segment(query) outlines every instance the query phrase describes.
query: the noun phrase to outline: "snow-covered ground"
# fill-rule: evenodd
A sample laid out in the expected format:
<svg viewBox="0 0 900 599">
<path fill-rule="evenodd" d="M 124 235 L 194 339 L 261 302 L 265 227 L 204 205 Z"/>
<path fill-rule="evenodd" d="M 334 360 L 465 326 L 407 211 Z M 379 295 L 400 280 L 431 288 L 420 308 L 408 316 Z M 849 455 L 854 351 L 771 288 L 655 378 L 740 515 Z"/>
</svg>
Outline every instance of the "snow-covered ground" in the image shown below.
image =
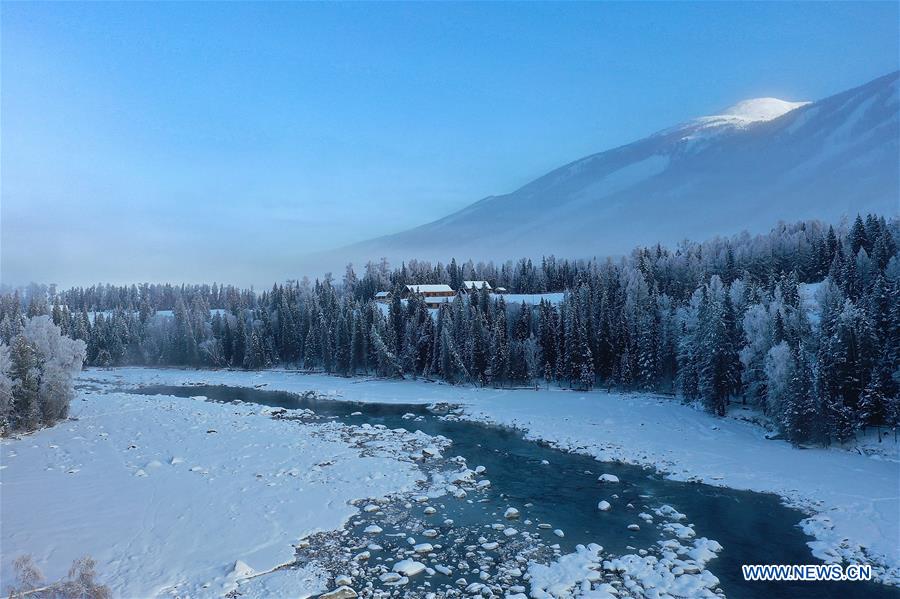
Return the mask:
<svg viewBox="0 0 900 599">
<path fill-rule="evenodd" d="M 815 555 L 824 559 L 861 560 L 863 549 L 871 559 L 890 568 L 881 578 L 900 582 L 900 459 L 892 437 L 884 440 L 885 450 L 873 456 L 837 449 L 796 449 L 783 441 L 766 439 L 764 428 L 736 418 L 720 419 L 665 398 L 646 395 L 597 392 L 585 393 L 557 390 L 507 390 L 479 389 L 421 382 L 348 379 L 286 371 L 242 372 L 139 369 L 89 370 L 83 378 L 119 379 L 130 384 L 212 383 L 243 386 L 264 385 L 268 389 L 295 391 L 314 390 L 342 399 L 390 403 L 454 403 L 462 405 L 468 418 L 522 428 L 530 438 L 544 439 L 561 448 L 593 455 L 599 459 L 654 466 L 674 480 L 694 480 L 732 488 L 775 493 L 816 514 L 804 522 L 804 528 L 818 539 L 810 546 Z"/>
<path fill-rule="evenodd" d="M 11 581 L 11 563 L 19 554 L 30 553 L 49 579 L 59 579 L 74 559 L 88 553 L 97 560 L 102 579 L 120 596 L 221 595 L 245 579 L 293 561 L 294 544 L 311 533 L 338 529 L 358 510 L 350 500 L 410 490 L 425 477 L 409 457 L 411 448 L 432 442 L 422 434 L 360 428 L 322 419 L 300 421 L 271 418 L 271 408 L 119 393 L 103 394 L 82 390 L 73 405 L 72 420 L 28 436 L 1 442 L 0 497 L 3 587 Z M 636 394 L 580 393 L 558 390 L 486 390 L 423 382 L 347 379 L 285 371 L 199 371 L 168 369 L 114 369 L 83 372 L 82 383 L 161 384 L 211 383 L 293 391 L 315 390 L 335 398 L 388 403 L 454 403 L 463 406 L 467 418 L 520 427 L 529 436 L 602 459 L 653 465 L 672 478 L 775 493 L 815 513 L 804 525 L 817 539 L 810 547 L 818 558 L 860 561 L 863 548 L 871 559 L 894 569 L 880 574 L 882 580 L 898 582 L 900 479 L 896 445 L 871 457 L 847 451 L 816 449 L 798 450 L 781 441 L 766 439 L 763 428 L 736 418 L 718 419 L 665 398 Z M 312 564 L 256 577 L 239 587 L 244 596 L 319 592 L 330 578 Z M 582 551 L 583 556 L 566 558 L 548 571 L 535 564 L 531 581 L 549 585 L 573 564 L 587 569 L 597 559 Z M 643 563 L 615 563 L 610 568 L 662 576 Z"/>
<path fill-rule="evenodd" d="M 30 553 L 49 581 L 62 578 L 73 560 L 87 553 L 95 559 L 103 581 L 120 597 L 223 595 L 239 580 L 292 561 L 296 541 L 312 533 L 339 528 L 358 510 L 349 501 L 411 489 L 424 476 L 408 457 L 408 448 L 421 441 L 416 434 L 348 427 L 326 420 L 303 422 L 271 418 L 272 409 L 248 404 L 230 405 L 168 397 L 80 392 L 72 407 L 73 419 L 34 434 L 1 442 L 0 509 L 2 516 L 2 593 L 13 580 L 11 562 L 19 555 Z M 247 586 L 263 597 L 283 583 L 299 594 L 321 591 L 324 578 L 313 568 L 287 571 Z M 118 371 L 88 372 L 86 376 L 115 376 Z M 130 371 L 138 380 L 152 371 Z M 180 377 L 178 372 L 158 372 L 159 376 Z M 362 446 L 369 457 L 360 456 Z"/>
</svg>

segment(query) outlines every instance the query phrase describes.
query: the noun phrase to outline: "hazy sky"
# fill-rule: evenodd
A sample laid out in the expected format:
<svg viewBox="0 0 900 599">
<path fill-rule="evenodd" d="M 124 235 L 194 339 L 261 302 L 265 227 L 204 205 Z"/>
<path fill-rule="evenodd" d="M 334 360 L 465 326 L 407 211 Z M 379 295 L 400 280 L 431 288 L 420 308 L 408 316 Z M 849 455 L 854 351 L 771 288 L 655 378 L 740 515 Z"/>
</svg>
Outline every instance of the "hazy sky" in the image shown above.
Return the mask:
<svg viewBox="0 0 900 599">
<path fill-rule="evenodd" d="M 818 99 L 898 69 L 898 3 L 530 4 L 90 3 L 2 3 L 2 15 L 2 223 L 2 283 L 55 282 L 64 285 L 96 282 L 213 281 L 262 285 L 300 275 L 293 266 L 300 255 L 396 231 L 434 219 L 485 196 L 507 192 L 554 167 L 751 97 L 775 96 L 791 100 Z"/>
</svg>

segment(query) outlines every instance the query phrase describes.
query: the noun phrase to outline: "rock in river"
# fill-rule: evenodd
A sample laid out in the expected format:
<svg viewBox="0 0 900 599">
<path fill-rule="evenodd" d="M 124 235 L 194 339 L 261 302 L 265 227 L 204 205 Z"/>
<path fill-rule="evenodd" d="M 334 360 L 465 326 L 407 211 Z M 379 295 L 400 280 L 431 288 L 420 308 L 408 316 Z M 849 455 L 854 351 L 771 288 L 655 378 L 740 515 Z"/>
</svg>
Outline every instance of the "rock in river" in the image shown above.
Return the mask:
<svg viewBox="0 0 900 599">
<path fill-rule="evenodd" d="M 357 593 L 353 589 L 348 586 L 343 586 L 319 596 L 319 599 L 352 599 L 358 597 Z"/>
</svg>

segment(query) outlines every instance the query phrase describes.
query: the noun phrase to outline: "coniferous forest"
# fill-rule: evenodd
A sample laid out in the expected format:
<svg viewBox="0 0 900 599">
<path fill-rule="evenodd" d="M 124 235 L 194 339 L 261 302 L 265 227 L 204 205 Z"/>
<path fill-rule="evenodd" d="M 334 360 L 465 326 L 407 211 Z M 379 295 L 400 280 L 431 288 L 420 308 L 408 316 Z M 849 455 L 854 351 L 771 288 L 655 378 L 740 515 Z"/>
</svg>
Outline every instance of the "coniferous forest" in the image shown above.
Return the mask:
<svg viewBox="0 0 900 599">
<path fill-rule="evenodd" d="M 4 295 L 0 304 L 0 339 L 9 349 L 8 371 L 17 373 L 28 356 L 17 342 L 29 317 L 49 314 L 65 335 L 85 342 L 87 366 L 148 365 L 259 369 L 285 366 L 334 374 L 438 379 L 454 384 L 508 387 L 555 385 L 582 391 L 597 387 L 670 393 L 722 416 L 733 402 L 761 408 L 791 442 L 828 444 L 850 440 L 861 427 L 896 427 L 900 418 L 900 223 L 870 214 L 839 226 L 812 221 L 779 225 L 767 234 L 681 243 L 677 248 L 641 247 L 622 259 L 563 260 L 552 257 L 504 263 L 431 264 L 413 261 L 392 269 L 385 262 L 367 264 L 359 274 L 349 265 L 342 278 L 282 283 L 262 292 L 223 285 L 101 285 L 63 290 L 36 285 Z M 462 294 L 435 311 L 416 295 L 400 299 L 405 284 L 445 283 L 458 290 L 464 280 L 483 280 L 517 294 L 566 293 L 561 297 L 526 303 L 484 291 Z M 374 302 L 376 291 L 394 291 L 388 304 Z"/>
</svg>

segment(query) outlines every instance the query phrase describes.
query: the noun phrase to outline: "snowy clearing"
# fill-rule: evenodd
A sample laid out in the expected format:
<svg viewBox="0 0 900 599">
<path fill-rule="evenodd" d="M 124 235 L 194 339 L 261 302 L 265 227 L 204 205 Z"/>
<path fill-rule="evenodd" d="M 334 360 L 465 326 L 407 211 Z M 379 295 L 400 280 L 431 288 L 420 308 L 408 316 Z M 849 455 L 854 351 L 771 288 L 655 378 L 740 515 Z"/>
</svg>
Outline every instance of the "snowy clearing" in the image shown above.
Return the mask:
<svg viewBox="0 0 900 599">
<path fill-rule="evenodd" d="M 352 499 L 410 490 L 423 476 L 414 464 L 396 459 L 412 435 L 383 430 L 378 438 L 356 436 L 359 431 L 331 422 L 300 422 L 270 418 L 271 409 L 247 404 L 233 405 L 171 397 L 116 394 L 103 395 L 79 391 L 72 408 L 73 421 L 2 443 L 2 574 L 3 586 L 12 581 L 11 563 L 19 554 L 30 553 L 50 581 L 63 576 L 74 559 L 88 553 L 97 560 L 98 571 L 117 597 L 221 595 L 235 587 L 238 581 L 292 561 L 297 541 L 311 533 L 340 528 L 358 509 L 348 503 Z M 287 584 L 298 595 L 322 591 L 322 575 L 311 568 L 261 577 L 248 586 L 248 594 L 266 596 Z M 372 457 L 363 457 L 349 442 L 361 443 Z"/>
<path fill-rule="evenodd" d="M 817 538 L 810 548 L 819 558 L 861 561 L 864 550 L 869 559 L 888 567 L 881 575 L 882 580 L 900 583 L 900 521 L 900 470 L 896 445 L 885 451 L 890 457 L 862 455 L 848 451 L 821 448 L 798 450 L 783 441 L 767 439 L 761 427 L 732 418 L 720 419 L 665 398 L 647 395 L 598 392 L 584 393 L 556 390 L 511 390 L 479 389 L 421 382 L 348 379 L 286 371 L 205 371 L 129 368 L 86 371 L 83 379 L 121 380 L 123 384 L 180 384 L 203 383 L 260 387 L 272 390 L 301 391 L 313 389 L 334 397 L 357 401 L 391 403 L 454 403 L 464 406 L 467 418 L 522 428 L 530 438 L 547 440 L 559 448 L 592 455 L 599 459 L 654 466 L 674 480 L 701 481 L 712 485 L 779 494 L 791 504 L 816 514 L 804 522 L 805 531 Z"/>
</svg>

